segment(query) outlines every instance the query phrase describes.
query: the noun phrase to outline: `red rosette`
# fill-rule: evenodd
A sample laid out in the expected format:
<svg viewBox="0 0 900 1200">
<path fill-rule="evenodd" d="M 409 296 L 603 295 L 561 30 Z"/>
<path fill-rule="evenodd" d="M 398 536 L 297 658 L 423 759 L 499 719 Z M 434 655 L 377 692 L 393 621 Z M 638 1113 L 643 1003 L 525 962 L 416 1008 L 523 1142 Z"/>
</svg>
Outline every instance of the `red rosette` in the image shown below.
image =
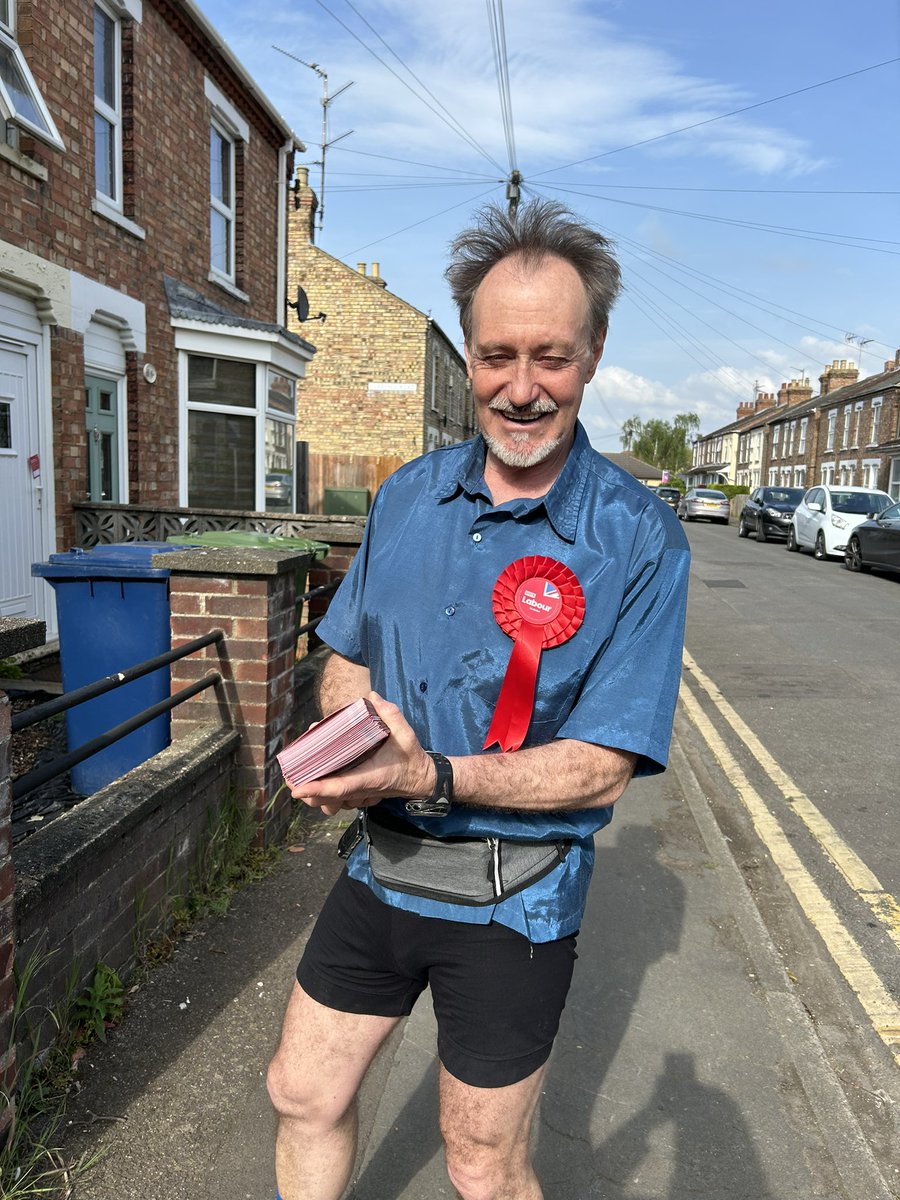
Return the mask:
<svg viewBox="0 0 900 1200">
<path fill-rule="evenodd" d="M 562 563 L 545 556 L 526 556 L 508 565 L 496 582 L 492 596 L 493 611 L 502 630 L 515 641 L 513 649 L 484 746 L 485 750 L 496 742 L 502 751 L 517 750 L 524 740 L 532 717 L 538 666 L 542 650 L 558 646 L 573 636 L 582 624 L 585 608 L 583 592 L 575 574 Z"/>
</svg>

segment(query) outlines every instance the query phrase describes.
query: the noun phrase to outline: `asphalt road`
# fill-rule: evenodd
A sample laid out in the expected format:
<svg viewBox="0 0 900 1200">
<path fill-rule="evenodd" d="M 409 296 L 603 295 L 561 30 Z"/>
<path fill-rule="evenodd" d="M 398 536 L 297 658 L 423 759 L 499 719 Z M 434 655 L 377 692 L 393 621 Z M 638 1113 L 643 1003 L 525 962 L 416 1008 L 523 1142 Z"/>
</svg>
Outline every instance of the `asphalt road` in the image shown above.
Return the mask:
<svg viewBox="0 0 900 1200">
<path fill-rule="evenodd" d="M 732 842 L 773 938 L 784 947 L 787 964 L 806 983 L 809 1003 L 818 1020 L 848 1025 L 834 1043 L 849 1054 L 879 1054 L 869 1039 L 874 1028 L 880 1047 L 900 1057 L 900 876 L 897 748 L 899 727 L 897 689 L 900 678 L 900 574 L 851 575 L 839 561 L 817 562 L 808 554 L 788 554 L 783 543 L 738 538 L 736 521 L 727 527 L 699 521 L 685 526 L 693 553 L 680 729 L 707 779 L 709 796 L 719 822 Z"/>
</svg>

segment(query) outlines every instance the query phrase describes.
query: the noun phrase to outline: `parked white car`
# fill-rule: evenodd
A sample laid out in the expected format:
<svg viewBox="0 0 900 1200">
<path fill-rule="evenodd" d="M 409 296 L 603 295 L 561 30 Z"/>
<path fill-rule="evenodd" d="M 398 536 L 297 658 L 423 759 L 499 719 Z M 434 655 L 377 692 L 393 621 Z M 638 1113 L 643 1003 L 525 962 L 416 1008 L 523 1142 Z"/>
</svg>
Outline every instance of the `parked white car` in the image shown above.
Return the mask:
<svg viewBox="0 0 900 1200">
<path fill-rule="evenodd" d="M 787 541 L 787 550 L 812 549 L 816 559 L 821 560 L 834 556 L 842 557 L 851 532 L 873 514 L 877 515 L 894 502 L 885 491 L 854 486 L 817 485 L 807 490 L 792 516 Z"/>
</svg>

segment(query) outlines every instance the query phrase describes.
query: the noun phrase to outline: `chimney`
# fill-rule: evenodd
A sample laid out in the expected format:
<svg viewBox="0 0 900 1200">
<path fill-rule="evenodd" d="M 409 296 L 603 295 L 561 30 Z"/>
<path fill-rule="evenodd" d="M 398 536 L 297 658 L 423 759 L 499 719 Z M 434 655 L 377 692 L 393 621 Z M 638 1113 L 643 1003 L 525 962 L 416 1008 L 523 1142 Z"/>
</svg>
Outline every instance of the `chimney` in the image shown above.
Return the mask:
<svg viewBox="0 0 900 1200">
<path fill-rule="evenodd" d="M 758 411 L 771 408 L 775 406 L 775 395 L 772 393 L 759 393 L 754 406 L 753 411 L 758 412 Z"/>
<path fill-rule="evenodd" d="M 783 382 L 778 393 L 777 406 L 791 406 L 812 398 L 813 390 L 811 385 L 807 379 L 798 380 L 794 379 L 788 382 Z"/>
<path fill-rule="evenodd" d="M 824 396 L 838 389 L 849 385 L 857 381 L 859 373 L 855 363 L 851 360 L 833 360 L 830 366 L 826 367 L 823 373 L 819 378 L 820 386 L 820 394 Z"/>
<path fill-rule="evenodd" d="M 296 243 L 300 245 L 313 245 L 315 240 L 315 218 L 318 207 L 318 200 L 315 193 L 309 185 L 309 171 L 307 166 L 299 166 L 296 171 L 296 176 L 293 189 L 293 203 L 289 211 L 289 227 Z"/>
<path fill-rule="evenodd" d="M 356 266 L 356 271 L 365 277 L 367 274 L 367 264 L 364 262 L 358 262 Z"/>
<path fill-rule="evenodd" d="M 889 372 L 900 368 L 900 349 L 897 350 L 894 360 L 889 360 L 885 361 L 884 368 L 885 372 Z"/>
<path fill-rule="evenodd" d="M 371 279 L 379 286 L 386 289 L 386 282 L 380 275 L 380 263 L 373 261 L 372 266 Z"/>
</svg>

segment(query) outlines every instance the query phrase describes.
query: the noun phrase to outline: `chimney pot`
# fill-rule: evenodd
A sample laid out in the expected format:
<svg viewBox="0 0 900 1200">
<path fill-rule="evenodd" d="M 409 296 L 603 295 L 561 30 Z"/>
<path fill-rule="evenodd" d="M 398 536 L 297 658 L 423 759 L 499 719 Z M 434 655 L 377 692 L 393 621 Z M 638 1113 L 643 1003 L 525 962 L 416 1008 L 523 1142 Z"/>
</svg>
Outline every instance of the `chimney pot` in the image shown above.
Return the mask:
<svg viewBox="0 0 900 1200">
<path fill-rule="evenodd" d="M 364 262 L 358 262 L 356 266 L 357 272 L 366 277 L 367 271 L 367 264 Z"/>
<path fill-rule="evenodd" d="M 307 166 L 299 166 L 297 169 L 297 176 L 300 186 L 304 187 L 308 186 L 309 180 L 309 171 Z"/>
</svg>

